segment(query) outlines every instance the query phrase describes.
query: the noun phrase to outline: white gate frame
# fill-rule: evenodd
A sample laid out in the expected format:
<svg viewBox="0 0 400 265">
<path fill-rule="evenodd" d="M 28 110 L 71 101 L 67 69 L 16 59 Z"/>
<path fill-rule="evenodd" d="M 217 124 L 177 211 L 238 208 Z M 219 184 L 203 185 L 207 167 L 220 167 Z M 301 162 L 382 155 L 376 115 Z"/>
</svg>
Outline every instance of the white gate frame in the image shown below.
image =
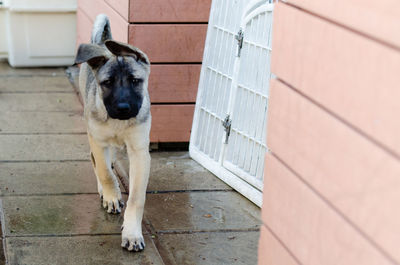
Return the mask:
<svg viewBox="0 0 400 265">
<path fill-rule="evenodd" d="M 229 165 L 229 162 L 225 161 L 226 165 L 224 165 L 224 159 L 227 147 L 227 143 L 224 136 L 222 140 L 222 149 L 218 161 L 211 159 L 196 147 L 193 143 L 197 136 L 198 131 L 194 129 L 199 122 L 200 104 L 196 104 L 195 115 L 194 115 L 192 132 L 190 141 L 189 150 L 190 156 L 204 166 L 219 178 L 260 207 L 262 206 L 262 192 L 254 188 L 255 186 L 262 191 L 262 183 L 255 183 L 247 177 L 246 171 L 242 173 L 236 169 L 235 172 L 239 175 L 236 175 L 229 170 L 233 165 Z M 273 4 L 268 0 L 252 0 L 245 8 L 241 18 L 240 30 L 244 31 L 246 26 L 249 21 L 261 13 L 268 12 L 273 10 Z M 233 111 L 238 85 L 238 79 L 240 67 L 240 56 L 235 57 L 232 79 L 231 90 L 229 97 L 227 113 L 232 118 Z M 207 58 L 208 47 L 210 47 L 209 38 L 207 38 L 204 58 Z M 200 79 L 199 87 L 202 87 L 204 80 L 204 72 L 202 68 Z M 200 102 L 202 96 L 201 93 L 205 91 L 199 91 L 198 93 L 196 102 Z M 209 24 L 208 27 L 208 33 L 213 25 Z"/>
</svg>

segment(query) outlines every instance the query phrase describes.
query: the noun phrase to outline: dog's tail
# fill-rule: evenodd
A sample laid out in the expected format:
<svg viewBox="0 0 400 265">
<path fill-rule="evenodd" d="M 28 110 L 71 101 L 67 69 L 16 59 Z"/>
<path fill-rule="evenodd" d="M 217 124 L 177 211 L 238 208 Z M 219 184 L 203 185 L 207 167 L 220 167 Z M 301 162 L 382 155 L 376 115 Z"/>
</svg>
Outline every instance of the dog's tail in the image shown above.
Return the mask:
<svg viewBox="0 0 400 265">
<path fill-rule="evenodd" d="M 101 45 L 103 45 L 106 40 L 112 39 L 110 24 L 110 22 L 106 14 L 99 14 L 96 18 L 93 26 L 91 39 L 91 43 Z"/>
</svg>

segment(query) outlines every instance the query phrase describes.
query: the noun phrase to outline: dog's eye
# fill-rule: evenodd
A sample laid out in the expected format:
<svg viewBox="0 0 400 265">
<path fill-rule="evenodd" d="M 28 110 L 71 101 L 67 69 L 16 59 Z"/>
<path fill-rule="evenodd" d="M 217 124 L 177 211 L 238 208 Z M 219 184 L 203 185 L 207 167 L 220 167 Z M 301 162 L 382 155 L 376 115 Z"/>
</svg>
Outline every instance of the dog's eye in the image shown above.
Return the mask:
<svg viewBox="0 0 400 265">
<path fill-rule="evenodd" d="M 109 80 L 105 80 L 100 83 L 102 84 L 100 85 L 107 86 L 111 85 L 112 81 L 113 80 L 107 79 Z"/>
<path fill-rule="evenodd" d="M 135 77 L 131 75 L 127 77 L 129 78 L 128 79 L 133 83 L 137 83 L 141 80 L 136 78 Z"/>
</svg>

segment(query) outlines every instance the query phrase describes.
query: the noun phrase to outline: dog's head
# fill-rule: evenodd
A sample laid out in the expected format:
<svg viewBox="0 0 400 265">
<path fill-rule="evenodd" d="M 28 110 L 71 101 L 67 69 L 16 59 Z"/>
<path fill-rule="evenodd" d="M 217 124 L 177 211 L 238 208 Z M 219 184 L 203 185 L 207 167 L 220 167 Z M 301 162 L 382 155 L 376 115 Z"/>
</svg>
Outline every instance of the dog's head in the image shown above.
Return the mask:
<svg viewBox="0 0 400 265">
<path fill-rule="evenodd" d="M 75 61 L 75 63 L 81 63 L 86 62 L 92 69 L 96 77 L 97 82 L 100 89 L 103 101 L 108 114 L 112 119 L 126 120 L 137 116 L 142 106 L 144 96 L 147 91 L 147 85 L 150 72 L 150 63 L 146 55 L 137 48 L 129 45 L 111 40 L 109 40 L 104 43 L 108 50 L 100 46 L 93 44 L 83 44 L 79 47 Z"/>
</svg>

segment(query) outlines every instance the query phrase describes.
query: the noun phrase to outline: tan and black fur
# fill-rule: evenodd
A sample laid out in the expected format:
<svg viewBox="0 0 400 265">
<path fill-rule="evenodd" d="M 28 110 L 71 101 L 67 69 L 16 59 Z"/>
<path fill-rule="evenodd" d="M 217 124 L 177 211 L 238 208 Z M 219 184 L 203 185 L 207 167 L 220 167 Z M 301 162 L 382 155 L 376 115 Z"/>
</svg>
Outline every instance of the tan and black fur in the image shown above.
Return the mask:
<svg viewBox="0 0 400 265">
<path fill-rule="evenodd" d="M 129 45 L 112 40 L 109 19 L 104 15 L 98 15 L 93 27 L 91 44 L 81 44 L 78 50 L 75 62 L 81 65 L 79 80 L 79 84 L 84 103 L 84 114 L 86 122 L 91 154 L 92 163 L 96 174 L 99 193 L 102 199 L 103 207 L 110 213 L 119 214 L 124 205 L 117 179 L 112 169 L 113 164 L 120 175 L 129 173 L 129 196 L 126 206 L 122 231 L 122 246 L 130 251 L 142 251 L 145 246 L 141 226 L 150 167 L 149 142 L 149 136 L 151 124 L 150 101 L 147 88 L 150 71 L 150 64 L 146 55 L 137 48 Z M 129 168 L 124 167 L 121 159 L 126 156 L 129 162 Z"/>
</svg>

